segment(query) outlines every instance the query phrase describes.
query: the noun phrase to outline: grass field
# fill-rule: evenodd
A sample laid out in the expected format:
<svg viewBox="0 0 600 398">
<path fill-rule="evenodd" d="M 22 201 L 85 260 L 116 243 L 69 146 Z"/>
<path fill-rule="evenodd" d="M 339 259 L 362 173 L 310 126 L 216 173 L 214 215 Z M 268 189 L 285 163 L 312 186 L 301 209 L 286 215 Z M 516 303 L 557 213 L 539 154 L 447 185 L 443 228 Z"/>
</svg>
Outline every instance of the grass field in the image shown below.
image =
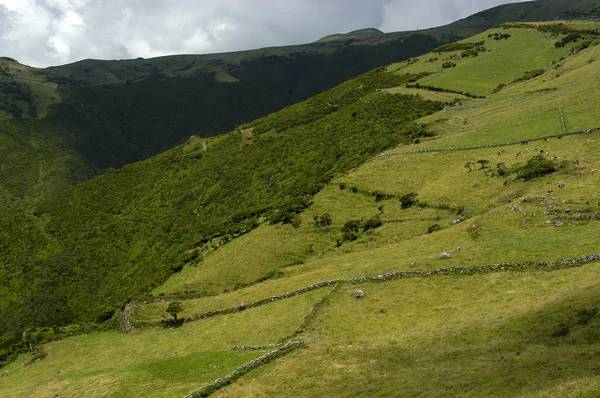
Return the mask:
<svg viewBox="0 0 600 398">
<path fill-rule="evenodd" d="M 340 396 L 448 396 L 597 396 L 600 386 L 597 374 L 599 368 L 600 342 L 597 298 L 600 290 L 596 277 L 599 263 L 578 268 L 553 272 L 505 273 L 463 277 L 446 277 L 346 286 L 336 292 L 313 320 L 302 336 L 309 342 L 309 348 L 292 354 L 274 364 L 263 367 L 244 379 L 220 392 L 215 396 Z M 362 300 L 354 299 L 352 293 L 357 287 L 366 293 Z M 575 389 L 583 395 L 561 395 L 570 389 Z"/>
<path fill-rule="evenodd" d="M 312 306 L 327 292 L 318 291 L 262 307 L 207 320 L 190 323 L 176 329 L 153 328 L 136 330 L 130 334 L 111 332 L 96 333 L 67 339 L 46 345 L 47 358 L 28 367 L 23 366 L 30 356 L 24 355 L 6 369 L 8 376 L 0 380 L 0 389 L 3 397 L 30 397 L 32 392 L 39 396 L 100 397 L 141 397 L 150 396 L 163 397 L 182 396 L 219 377 L 223 377 L 237 367 L 258 357 L 268 351 L 231 351 L 232 347 L 238 345 L 260 345 L 276 343 L 292 334 Z"/>
<path fill-rule="evenodd" d="M 508 84 L 522 76 L 525 71 L 546 67 L 563 57 L 567 56 L 572 45 L 556 49 L 554 43 L 558 40 L 553 34 L 523 29 L 494 29 L 462 41 L 472 43 L 483 41 L 486 51 L 480 53 L 474 57 L 461 57 L 462 51 L 441 52 L 428 54 L 414 59 L 419 61 L 398 64 L 390 66 L 390 70 L 397 70 L 397 73 L 412 73 L 426 71 L 434 75 L 423 79 L 422 83 L 426 85 L 478 95 L 488 95 L 500 84 Z M 508 40 L 495 40 L 487 36 L 494 33 L 509 34 Z M 445 62 L 453 62 L 457 67 L 443 68 Z"/>
</svg>

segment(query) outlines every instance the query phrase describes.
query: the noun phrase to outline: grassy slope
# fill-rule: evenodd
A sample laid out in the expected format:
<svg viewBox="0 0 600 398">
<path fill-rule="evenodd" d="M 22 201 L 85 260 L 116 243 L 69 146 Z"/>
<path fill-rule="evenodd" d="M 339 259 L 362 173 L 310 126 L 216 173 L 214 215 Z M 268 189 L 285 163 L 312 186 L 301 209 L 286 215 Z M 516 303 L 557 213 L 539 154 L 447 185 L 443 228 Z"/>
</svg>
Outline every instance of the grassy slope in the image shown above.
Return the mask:
<svg viewBox="0 0 600 398">
<path fill-rule="evenodd" d="M 23 355 L 13 364 L 5 368 L 11 376 L 0 380 L 0 388 L 3 397 L 28 397 L 34 390 L 36 395 L 82 397 L 96 396 L 127 397 L 164 397 L 181 396 L 219 377 L 223 377 L 235 368 L 264 354 L 267 350 L 251 351 L 231 351 L 232 346 L 274 344 L 292 334 L 309 310 L 326 292 L 318 291 L 272 305 L 228 315 L 202 322 L 190 323 L 176 329 L 153 328 L 136 330 L 128 335 L 112 332 L 97 333 L 66 339 L 45 346 L 49 357 L 28 367 L 22 367 L 30 355 Z"/>
<path fill-rule="evenodd" d="M 314 339 L 310 348 L 263 368 L 217 396 L 333 395 L 352 396 L 358 391 L 371 397 L 393 394 L 436 396 L 441 391 L 482 396 L 564 396 L 569 390 L 572 396 L 594 396 L 600 389 L 594 353 L 600 348 L 595 330 L 597 288 L 594 277 L 598 263 L 580 269 L 471 277 L 416 280 L 364 286 L 368 302 L 350 303 L 353 286 L 339 292 L 305 335 Z M 251 264 L 255 276 L 285 262 L 287 252 L 306 257 L 305 263 L 281 269 L 276 278 L 231 293 L 186 301 L 188 314 L 200 313 L 260 298 L 332 278 L 345 278 L 408 269 L 413 261 L 420 268 L 530 260 L 550 260 L 597 253 L 597 221 L 589 223 L 566 217 L 563 228 L 547 224 L 554 216 L 543 213 L 559 209 L 592 207 L 597 216 L 600 199 L 597 192 L 598 175 L 590 172 L 600 167 L 600 137 L 596 133 L 519 145 L 477 150 L 392 156 L 371 161 L 336 181 L 368 191 L 378 190 L 398 195 L 415 190 L 426 203 L 445 202 L 470 208 L 476 216 L 456 226 L 450 221 L 460 216 L 439 210 L 400 210 L 396 200 L 374 202 L 370 196 L 342 191 L 335 185 L 317 194 L 314 205 L 305 212 L 303 225 L 295 232 L 297 237 L 322 236 L 324 243 L 307 255 L 307 241 L 288 238 L 295 230 L 281 231 L 274 227 L 250 233 L 242 242 L 231 241 L 223 250 L 236 253 L 243 264 L 247 247 L 258 247 L 272 240 L 285 248 Z M 568 105 L 562 110 L 569 120 L 581 119 L 572 129 L 596 127 L 597 115 L 596 81 L 598 46 L 567 58 L 558 75 L 550 72 L 531 81 L 515 85 L 484 100 L 469 100 L 464 103 L 476 105 L 468 124 L 457 130 L 443 112 L 423 119 L 442 136 L 415 147 L 440 148 L 450 146 L 533 138 L 560 132 L 555 121 L 537 121 L 533 130 L 522 130 L 520 135 L 505 131 L 515 117 L 525 122 L 533 109 L 557 112 L 546 96 L 555 96 Z M 523 149 L 540 147 L 569 162 L 580 159 L 580 165 L 541 179 L 503 186 L 504 179 L 486 176 L 483 171 L 468 172 L 463 164 L 481 159 L 517 164 L 531 157 Z M 348 219 L 373 216 L 384 203 L 384 226 L 354 243 L 335 248 L 340 226 Z M 196 268 L 187 268 L 158 289 L 155 293 L 171 293 L 204 287 L 203 267 L 229 267 L 215 252 Z M 310 222 L 314 214 L 333 213 L 334 224 L 329 232 L 316 231 Z M 139 319 L 157 319 L 157 303 L 141 308 Z M 431 235 L 424 234 L 427 225 L 436 222 L 447 228 Z M 473 224 L 481 225 L 481 236 L 475 240 L 465 231 Z M 461 247 L 450 260 L 439 260 L 439 252 Z M 531 92 L 549 87 L 559 88 L 533 99 Z M 228 288 L 247 280 L 222 278 Z M 509 391 L 503 386 L 508 378 L 513 381 Z M 378 308 L 384 308 L 387 314 L 377 315 Z M 507 150 L 499 159 L 497 152 L 501 149 Z M 535 379 L 527 371 L 536 368 Z M 518 160 L 514 155 L 519 151 L 524 153 Z M 396 152 L 415 149 L 399 147 Z M 521 202 L 528 195 L 535 199 Z M 402 218 L 403 223 L 390 222 Z"/>
<path fill-rule="evenodd" d="M 313 203 L 301 216 L 301 227 L 265 225 L 206 254 L 202 263 L 189 266 L 155 291 L 159 295 L 192 290 L 199 294 L 218 294 L 271 275 L 269 280 L 225 294 L 184 301 L 185 315 L 200 313 L 262 298 L 332 278 L 346 278 L 411 268 L 412 261 L 420 268 L 530 260 L 543 261 L 598 253 L 596 220 L 583 220 L 581 216 L 598 214 L 600 199 L 596 188 L 599 175 L 590 171 L 600 167 L 600 137 L 597 132 L 506 147 L 437 153 L 400 154 L 408 149 L 450 147 L 473 141 L 478 144 L 516 139 L 529 139 L 556 132 L 555 120 L 543 119 L 517 136 L 494 124 L 510 125 L 512 117 L 528 120 L 522 104 L 541 111 L 556 111 L 555 105 L 542 96 L 532 98 L 531 92 L 553 85 L 559 90 L 540 92 L 574 104 L 563 111 L 567 118 L 582 115 L 578 126 L 594 128 L 598 106 L 594 95 L 599 81 L 592 76 L 598 65 L 599 47 L 592 47 L 566 59 L 559 77 L 552 71 L 531 81 L 510 87 L 483 100 L 467 100 L 477 107 L 460 112 L 474 112 L 459 130 L 443 111 L 421 120 L 441 135 L 410 148 L 402 147 L 341 176 L 316 196 Z M 454 395 L 497 396 L 562 396 L 568 393 L 595 396 L 600 389 L 597 373 L 597 355 L 599 351 L 596 264 L 550 272 L 531 271 L 465 276 L 421 278 L 373 284 L 344 286 L 334 294 L 300 336 L 309 341 L 309 347 L 252 373 L 216 395 L 226 396 L 405 395 L 439 396 L 441 390 Z M 468 171 L 463 164 L 483 159 L 521 165 L 533 155 L 534 147 L 542 147 L 553 156 L 568 160 L 568 167 L 548 177 L 505 185 L 503 178 L 487 176 L 484 171 Z M 363 191 L 376 191 L 399 195 L 413 191 L 419 193 L 418 199 L 432 204 L 461 205 L 473 214 L 455 226 L 452 221 L 462 216 L 452 209 L 401 209 L 397 198 L 377 202 Z M 351 219 L 369 218 L 380 212 L 385 225 L 363 235 L 355 242 L 336 245 L 342 224 Z M 159 319 L 165 303 L 144 304 L 137 312 L 137 320 Z M 314 229 L 312 217 L 331 212 L 334 224 L 326 229 Z M 367 292 L 360 302 L 351 297 L 356 287 Z M 439 260 L 439 254 L 446 249 L 454 252 L 451 260 Z M 428 225 L 439 223 L 443 230 L 426 235 Z M 339 183 L 358 188 L 358 193 L 339 189 Z M 468 234 L 468 227 L 479 225 L 479 237 Z M 565 214 L 566 209 L 592 209 L 583 213 Z M 579 105 L 588 92 L 591 104 Z M 531 150 L 516 159 L 516 151 Z M 560 228 L 546 222 L 565 222 Z M 44 367 L 49 358 L 34 366 Z M 500 157 L 497 152 L 503 148 L 507 151 Z"/>
<path fill-rule="evenodd" d="M 441 205 L 461 206 L 472 211 L 476 218 L 452 227 L 452 221 L 462 216 L 453 212 L 438 210 L 401 210 L 397 198 L 375 203 L 372 197 L 339 190 L 336 185 L 316 195 L 315 204 L 303 215 L 303 223 L 299 230 L 266 227 L 226 246 L 221 253 L 210 254 L 201 265 L 186 268 L 155 292 L 168 294 L 179 291 L 202 291 L 212 294 L 257 280 L 293 260 L 282 253 L 294 253 L 300 259 L 326 257 L 313 263 L 287 268 L 293 274 L 312 269 L 315 275 L 304 283 L 336 277 L 340 271 L 344 277 L 388 271 L 407 267 L 416 260 L 423 267 L 440 265 L 439 253 L 469 243 L 467 248 L 449 262 L 453 264 L 476 264 L 545 258 L 552 259 L 594 251 L 595 223 L 561 230 L 544 224 L 548 219 L 543 213 L 550 204 L 560 208 L 593 206 L 597 213 L 598 196 L 594 185 L 600 176 L 589 171 L 600 167 L 597 156 L 600 146 L 597 135 L 583 135 L 530 143 L 529 154 L 522 145 L 464 151 L 400 155 L 377 158 L 335 181 L 365 191 L 380 191 L 398 196 L 411 192 L 417 192 L 421 201 Z M 563 101 L 576 103 L 571 107 L 565 106 L 564 113 L 570 121 L 582 114 L 581 123 L 570 125 L 574 130 L 594 127 L 597 120 L 597 87 L 590 84 L 598 72 L 597 64 L 598 46 L 570 58 L 563 67 L 565 72 L 557 77 L 551 72 L 483 100 L 469 100 L 464 104 L 474 104 L 475 108 L 457 112 L 474 114 L 460 130 L 454 128 L 454 119 L 447 118 L 448 110 L 423 119 L 441 136 L 418 145 L 398 148 L 395 152 L 410 150 L 493 143 L 538 137 L 561 132 L 554 127 L 561 121 L 553 101 L 548 101 L 547 96 L 560 95 Z M 523 163 L 534 155 L 535 148 L 542 148 L 551 154 L 569 162 L 569 168 L 547 178 L 505 186 L 503 178 L 487 176 L 483 171 L 468 172 L 464 163 L 485 159 L 493 163 L 504 162 L 509 166 Z M 339 249 L 335 248 L 341 226 L 348 220 L 373 217 L 384 204 L 384 226 L 361 241 L 344 245 Z M 535 118 L 532 108 L 540 112 L 553 113 L 555 119 L 538 120 L 534 130 L 522 129 L 518 135 L 508 127 L 515 125 L 513 118 L 528 120 L 525 115 Z M 313 215 L 328 213 L 333 214 L 334 232 L 327 234 L 312 227 Z M 481 224 L 483 239 L 473 243 L 466 230 L 473 224 Z M 530 239 L 537 239 L 536 250 L 523 250 L 522 237 L 531 235 L 531 227 L 538 231 Z M 224 269 L 236 269 L 237 262 L 252 265 L 251 272 L 228 274 Z M 436 223 L 451 228 L 433 235 L 423 235 L 427 227 Z M 529 195 L 536 199 L 519 205 L 520 211 L 513 211 L 513 204 L 506 203 Z M 531 93 L 549 85 L 561 86 L 562 90 L 542 91 L 543 95 L 533 98 Z M 286 246 L 273 254 L 267 248 L 270 241 Z M 263 257 L 245 256 L 249 247 L 258 249 Z M 237 261 L 229 263 L 224 260 L 236 252 Z M 579 173 L 575 172 L 575 159 L 580 159 Z M 552 40 L 544 51 L 555 51 Z M 564 246 L 556 246 L 555 242 L 562 239 Z M 550 188 L 556 191 L 553 195 L 545 194 Z M 526 47 L 517 47 L 514 51 L 525 51 Z M 339 268 L 341 264 L 349 268 L 346 272 Z M 520 151 L 524 153 L 518 160 L 515 154 Z M 501 157 L 497 153 L 502 149 L 507 150 Z M 565 188 L 560 190 L 556 187 L 564 182 Z M 338 259 L 336 254 L 350 252 Z M 525 228 L 515 230 L 525 221 Z M 312 253 L 307 253 L 312 242 Z"/>
<path fill-rule="evenodd" d="M 412 124 L 413 120 L 441 108 L 441 104 L 428 102 L 409 96 L 386 96 L 375 90 L 396 85 L 412 77 L 398 77 L 380 69 L 348 82 L 311 100 L 254 122 L 252 141 L 237 131 L 209 142 L 206 152 L 202 140 L 196 139 L 154 158 L 110 172 L 40 204 L 32 214 L 23 214 L 8 221 L 1 230 L 2 270 L 2 327 L 16 338 L 23 326 L 49 326 L 81 320 L 92 321 L 112 314 L 113 305 L 120 306 L 130 298 L 148 291 L 199 254 L 194 250 L 214 240 L 228 240 L 268 220 L 276 222 L 294 222 L 295 216 L 333 176 L 351 168 L 384 149 L 389 148 L 420 134 L 420 129 Z M 363 100 L 375 105 L 365 110 Z"/>
<path fill-rule="evenodd" d="M 303 335 L 309 342 L 309 348 L 293 354 L 261 369 L 214 396 L 341 396 L 453 396 L 458 395 L 481 396 L 534 396 L 541 392 L 540 396 L 581 396 L 593 396 L 599 392 L 598 365 L 600 338 L 598 331 L 597 298 L 600 291 L 596 277 L 599 263 L 576 269 L 551 272 L 507 273 L 462 277 L 444 277 L 347 286 L 337 291 L 310 324 L 310 328 Z M 365 292 L 365 299 L 358 301 L 351 294 L 357 287 Z"/>
</svg>

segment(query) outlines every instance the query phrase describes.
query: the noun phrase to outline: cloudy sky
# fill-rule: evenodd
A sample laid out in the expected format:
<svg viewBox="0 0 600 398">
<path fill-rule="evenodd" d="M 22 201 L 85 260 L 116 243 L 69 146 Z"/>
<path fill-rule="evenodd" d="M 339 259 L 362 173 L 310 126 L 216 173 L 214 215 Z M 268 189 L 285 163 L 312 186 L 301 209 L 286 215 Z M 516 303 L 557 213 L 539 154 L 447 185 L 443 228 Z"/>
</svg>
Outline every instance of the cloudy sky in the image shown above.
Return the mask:
<svg viewBox="0 0 600 398">
<path fill-rule="evenodd" d="M 388 32 L 430 27 L 445 24 L 493 6 L 518 0 L 250 0 L 0 0 L 0 56 L 9 56 L 29 65 L 42 66 L 62 64 L 87 58 L 116 59 L 157 56 L 171 54 L 223 52 L 277 45 L 297 44 L 314 41 L 328 34 L 372 27 Z"/>
</svg>

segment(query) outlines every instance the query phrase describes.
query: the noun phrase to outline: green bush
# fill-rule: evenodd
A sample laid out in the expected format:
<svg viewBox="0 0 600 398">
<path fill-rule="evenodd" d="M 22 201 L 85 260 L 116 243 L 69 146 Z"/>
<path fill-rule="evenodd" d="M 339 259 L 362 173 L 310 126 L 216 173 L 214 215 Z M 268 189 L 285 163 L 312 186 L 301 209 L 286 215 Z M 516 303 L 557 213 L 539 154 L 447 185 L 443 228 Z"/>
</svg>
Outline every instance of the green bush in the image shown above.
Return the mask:
<svg viewBox="0 0 600 398">
<path fill-rule="evenodd" d="M 354 241 L 358 239 L 360 231 L 361 223 L 359 220 L 350 220 L 345 223 L 341 230 L 342 234 L 342 240 L 347 241 Z"/>
<path fill-rule="evenodd" d="M 485 44 L 484 40 L 479 42 L 458 42 L 445 44 L 434 49 L 432 52 L 442 53 L 445 52 L 462 51 L 466 51 L 483 46 Z"/>
<path fill-rule="evenodd" d="M 545 69 L 536 69 L 534 70 L 526 71 L 522 76 L 514 80 L 512 83 L 515 83 L 532 79 L 545 73 Z"/>
<path fill-rule="evenodd" d="M 517 175 L 517 179 L 528 181 L 532 179 L 544 176 L 552 173 L 558 170 L 557 165 L 552 161 L 548 159 L 543 155 L 539 154 L 534 157 L 530 158 L 524 166 L 518 166 L 512 169 L 511 172 Z"/>
<path fill-rule="evenodd" d="M 438 224 L 434 224 L 430 226 L 429 226 L 427 230 L 427 233 L 430 234 L 437 231 L 439 231 L 443 228 Z"/>
<path fill-rule="evenodd" d="M 315 215 L 313 219 L 314 221 L 314 226 L 317 228 L 321 228 L 330 226 L 333 222 L 331 214 L 327 213 L 322 214 L 321 216 Z"/>
<path fill-rule="evenodd" d="M 400 197 L 401 208 L 403 209 L 407 209 L 413 206 L 417 203 L 416 198 L 419 194 L 412 192 L 404 195 Z"/>
<path fill-rule="evenodd" d="M 378 228 L 384 224 L 379 216 L 375 216 L 367 220 L 362 224 L 362 228 L 363 232 L 365 232 L 369 230 Z"/>
</svg>

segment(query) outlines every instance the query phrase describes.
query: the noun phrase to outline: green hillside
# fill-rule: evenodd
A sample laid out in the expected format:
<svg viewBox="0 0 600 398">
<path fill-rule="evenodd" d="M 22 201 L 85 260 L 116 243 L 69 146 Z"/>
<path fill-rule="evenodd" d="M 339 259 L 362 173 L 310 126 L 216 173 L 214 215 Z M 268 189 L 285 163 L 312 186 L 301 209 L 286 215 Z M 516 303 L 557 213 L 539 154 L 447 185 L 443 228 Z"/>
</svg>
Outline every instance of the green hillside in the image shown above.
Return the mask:
<svg viewBox="0 0 600 398">
<path fill-rule="evenodd" d="M 264 222 L 296 224 L 299 212 L 310 204 L 311 199 L 332 177 L 357 165 L 380 151 L 420 137 L 424 132 L 411 121 L 442 108 L 442 104 L 408 96 L 383 96 L 376 90 L 416 79 L 421 75 L 396 76 L 380 68 L 310 100 L 254 122 L 241 132 L 236 131 L 207 143 L 196 139 L 156 157 L 112 171 L 43 202 L 32 211 L 9 219 L 0 231 L 2 258 L 2 329 L 8 341 L 15 340 L 24 326 L 52 326 L 76 321 L 100 321 L 112 315 L 114 305 L 121 306 L 131 297 L 147 292 L 198 254 L 189 250 L 216 240 L 227 241 L 256 227 Z M 375 106 L 366 109 L 362 101 L 372 102 Z"/>
<path fill-rule="evenodd" d="M 8 397 L 37 395 L 158 396 L 272 396 L 597 396 L 600 392 L 597 355 L 600 349 L 596 275 L 599 267 L 600 167 L 600 38 L 598 23 L 508 24 L 411 60 L 369 72 L 309 100 L 244 125 L 229 134 L 207 140 L 197 137 L 156 157 L 109 172 L 66 191 L 1 224 L 0 313 L 4 359 L 13 361 L 0 371 L 0 390 Z M 181 300 L 183 327 L 167 321 L 167 305 Z M 365 297 L 354 298 L 358 288 Z"/>
<path fill-rule="evenodd" d="M 0 150 L 5 156 L 0 157 L 0 219 L 31 209 L 40 201 L 107 170 L 147 158 L 184 143 L 190 136 L 209 137 L 230 131 L 237 126 L 313 96 L 372 69 L 418 56 L 446 43 L 469 37 L 504 22 L 568 19 L 595 19 L 598 13 L 596 1 L 571 1 L 562 0 L 519 3 L 498 7 L 442 27 L 412 32 L 381 33 L 375 29 L 364 29 L 344 34 L 331 36 L 313 43 L 220 54 L 171 56 L 148 59 L 118 60 L 83 60 L 72 64 L 41 69 L 28 67 L 8 58 L 0 58 Z"/>
</svg>

